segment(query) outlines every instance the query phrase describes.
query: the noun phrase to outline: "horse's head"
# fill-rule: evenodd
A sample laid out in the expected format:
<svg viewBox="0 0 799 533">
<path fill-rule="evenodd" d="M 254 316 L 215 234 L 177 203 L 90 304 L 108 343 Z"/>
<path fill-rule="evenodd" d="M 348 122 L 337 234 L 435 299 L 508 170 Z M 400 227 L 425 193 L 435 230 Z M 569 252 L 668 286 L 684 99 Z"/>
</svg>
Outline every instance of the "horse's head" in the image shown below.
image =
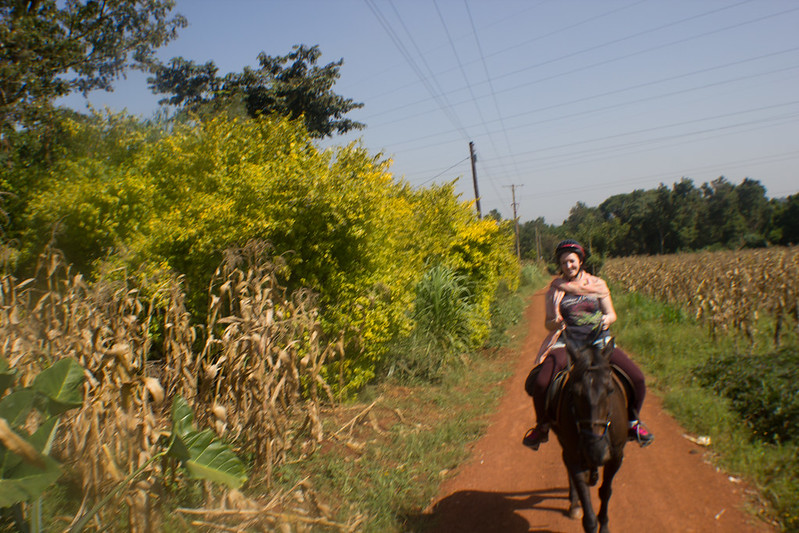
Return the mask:
<svg viewBox="0 0 799 533">
<path fill-rule="evenodd" d="M 571 385 L 569 399 L 571 413 L 577 426 L 579 445 L 588 460 L 595 465 L 602 465 L 610 458 L 609 432 L 611 409 L 609 398 L 614 389 L 609 360 L 615 346 L 611 338 L 603 347 L 593 344 L 579 346 L 567 337 L 565 343 L 573 364 L 569 381 Z"/>
</svg>

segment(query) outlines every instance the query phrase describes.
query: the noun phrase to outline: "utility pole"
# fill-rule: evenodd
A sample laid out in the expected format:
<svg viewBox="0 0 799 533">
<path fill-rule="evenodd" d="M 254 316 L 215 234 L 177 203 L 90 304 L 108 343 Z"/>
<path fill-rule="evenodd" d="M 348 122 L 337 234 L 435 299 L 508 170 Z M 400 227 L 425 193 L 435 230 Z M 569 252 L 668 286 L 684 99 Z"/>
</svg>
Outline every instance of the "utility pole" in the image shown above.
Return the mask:
<svg viewBox="0 0 799 533">
<path fill-rule="evenodd" d="M 540 250 L 541 245 L 540 241 L 539 228 L 537 221 L 536 222 L 535 228 L 536 250 L 536 261 L 540 261 L 541 257 Z"/>
<path fill-rule="evenodd" d="M 516 247 L 517 259 L 521 261 L 520 247 L 520 243 L 519 226 L 517 212 L 517 204 L 515 198 L 515 189 L 517 185 L 513 184 L 510 187 L 512 191 L 512 202 L 513 214 L 515 225 L 515 235 Z M 524 186 L 522 185 L 518 185 L 519 187 Z"/>
<path fill-rule="evenodd" d="M 474 143 L 470 141 L 469 144 L 470 153 L 471 165 L 475 195 L 478 218 L 482 218 L 482 217 L 478 187 L 475 162 L 476 164 L 476 155 L 474 152 Z"/>
</svg>

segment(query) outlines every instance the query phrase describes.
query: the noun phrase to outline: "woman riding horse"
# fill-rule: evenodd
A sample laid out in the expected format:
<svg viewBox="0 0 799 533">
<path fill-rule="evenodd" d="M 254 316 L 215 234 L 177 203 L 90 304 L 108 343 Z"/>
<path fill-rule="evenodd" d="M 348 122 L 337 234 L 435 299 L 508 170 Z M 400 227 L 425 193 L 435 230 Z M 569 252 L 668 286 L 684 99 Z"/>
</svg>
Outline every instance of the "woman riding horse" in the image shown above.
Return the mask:
<svg viewBox="0 0 799 533">
<path fill-rule="evenodd" d="M 542 345 L 536 360 L 536 367 L 528 378 L 525 388 L 532 397 L 538 424 L 525 434 L 522 444 L 536 451 L 540 444 L 547 441 L 550 424 L 546 410 L 547 389 L 556 375 L 568 366 L 569 354 L 560 334 L 565 331 L 576 346 L 592 345 L 603 348 L 611 338 L 608 327 L 616 321 L 616 315 L 608 288 L 605 281 L 584 271 L 585 252 L 582 246 L 575 240 L 564 240 L 557 245 L 555 254 L 562 276 L 552 281 L 546 296 L 546 327 L 551 332 Z M 628 409 L 629 426 L 628 439 L 637 441 L 642 447 L 651 443 L 654 437 L 639 420 L 639 414 L 646 391 L 643 373 L 621 349 L 615 347 L 610 354 L 610 362 L 626 373 L 632 383 L 633 393 Z"/>
</svg>

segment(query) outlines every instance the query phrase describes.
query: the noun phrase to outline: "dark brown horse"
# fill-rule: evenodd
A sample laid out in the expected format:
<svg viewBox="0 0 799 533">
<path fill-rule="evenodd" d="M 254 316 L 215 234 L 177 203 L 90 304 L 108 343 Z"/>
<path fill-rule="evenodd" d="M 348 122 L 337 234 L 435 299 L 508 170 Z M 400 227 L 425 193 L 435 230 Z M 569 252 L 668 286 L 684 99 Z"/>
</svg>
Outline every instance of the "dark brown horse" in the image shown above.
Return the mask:
<svg viewBox="0 0 799 533">
<path fill-rule="evenodd" d="M 563 390 L 554 428 L 562 448 L 563 460 L 569 475 L 570 487 L 570 506 L 569 513 L 572 518 L 579 518 L 582 507 L 582 521 L 585 532 L 595 533 L 598 526 L 601 533 L 608 533 L 608 502 L 610 498 L 612 481 L 621 466 L 628 432 L 628 418 L 624 388 L 613 376 L 609 358 L 615 347 L 612 338 L 603 348 L 593 345 L 584 347 L 576 346 L 569 339 L 565 339 L 573 364 Z M 603 474 L 599 494 L 601 503 L 598 515 L 594 513 L 590 495 L 590 487 L 596 484 L 600 468 Z"/>
</svg>

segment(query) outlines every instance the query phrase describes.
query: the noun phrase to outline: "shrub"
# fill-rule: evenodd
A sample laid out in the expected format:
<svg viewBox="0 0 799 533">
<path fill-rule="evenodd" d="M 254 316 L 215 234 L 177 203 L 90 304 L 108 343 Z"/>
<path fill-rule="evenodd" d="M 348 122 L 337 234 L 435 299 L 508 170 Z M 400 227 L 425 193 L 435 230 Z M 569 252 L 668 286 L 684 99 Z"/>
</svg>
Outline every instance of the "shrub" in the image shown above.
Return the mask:
<svg viewBox="0 0 799 533">
<path fill-rule="evenodd" d="M 480 346 L 490 334 L 490 302 L 503 279 L 512 290 L 519 281 L 509 224 L 477 219 L 472 205 L 459 199 L 452 184 L 417 190 L 391 176 L 388 163 L 354 144 L 322 150 L 297 122 L 275 118 L 244 120 L 220 117 L 173 126 L 169 131 L 115 116 L 71 123 L 64 146 L 78 144 L 79 151 L 63 150 L 38 180 L 24 215 L 29 256 L 50 240 L 84 273 L 93 277 L 103 258 L 111 256 L 130 271 L 172 272 L 183 276 L 187 306 L 195 321 L 202 320 L 208 304 L 208 285 L 225 249 L 239 247 L 252 240 L 268 242 L 287 265 L 281 281 L 290 293 L 301 286 L 318 293 L 322 327 L 327 338 L 341 339 L 346 355 L 327 364 L 325 378 L 343 388 L 356 390 L 372 378 L 392 339 L 409 331 L 415 288 L 429 263 L 444 264 L 464 278 L 474 310 L 469 319 L 469 346 Z"/>
<path fill-rule="evenodd" d="M 699 367 L 698 376 L 703 385 L 711 387 L 719 393 L 730 399 L 733 409 L 740 414 L 756 435 L 764 441 L 780 443 L 790 441 L 799 442 L 799 353 L 794 349 L 784 348 L 773 353 L 762 355 L 742 355 L 736 354 L 720 356 L 715 356 Z"/>
</svg>

